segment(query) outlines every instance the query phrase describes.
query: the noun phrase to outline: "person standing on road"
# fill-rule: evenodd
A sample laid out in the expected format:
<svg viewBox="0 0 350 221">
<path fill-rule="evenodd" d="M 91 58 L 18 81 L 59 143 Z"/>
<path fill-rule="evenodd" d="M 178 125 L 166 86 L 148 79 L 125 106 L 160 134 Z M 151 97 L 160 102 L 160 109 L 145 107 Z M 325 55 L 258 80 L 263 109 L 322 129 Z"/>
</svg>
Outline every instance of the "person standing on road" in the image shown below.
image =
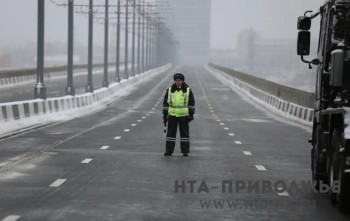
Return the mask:
<svg viewBox="0 0 350 221">
<path fill-rule="evenodd" d="M 195 101 L 193 93 L 189 86 L 185 83 L 185 79 L 184 75 L 180 73 L 176 73 L 173 78 L 175 82 L 172 86 L 167 89 L 164 97 L 163 106 L 163 115 L 164 125 L 167 126 L 166 145 L 166 152 L 163 154 L 166 156 L 171 156 L 174 151 L 176 138 L 177 128 L 179 125 L 180 133 L 180 141 L 181 151 L 184 157 L 187 157 L 190 151 L 189 123 L 194 119 L 195 107 Z"/>
</svg>

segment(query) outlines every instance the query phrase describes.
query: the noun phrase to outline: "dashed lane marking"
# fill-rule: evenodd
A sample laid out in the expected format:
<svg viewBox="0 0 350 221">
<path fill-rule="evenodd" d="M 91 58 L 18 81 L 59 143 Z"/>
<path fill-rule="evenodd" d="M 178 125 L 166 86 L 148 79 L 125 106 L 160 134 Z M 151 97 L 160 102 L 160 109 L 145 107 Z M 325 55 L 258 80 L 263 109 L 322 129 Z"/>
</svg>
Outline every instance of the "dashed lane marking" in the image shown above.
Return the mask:
<svg viewBox="0 0 350 221">
<path fill-rule="evenodd" d="M 152 110 L 155 110 L 157 108 L 152 108 Z"/>
<path fill-rule="evenodd" d="M 104 150 L 106 150 L 110 147 L 108 146 L 103 146 L 99 149 Z"/>
<path fill-rule="evenodd" d="M 137 122 L 142 122 L 142 120 L 137 120 Z"/>
<path fill-rule="evenodd" d="M 149 113 L 145 115 L 147 116 L 151 115 L 149 114 Z"/>
<path fill-rule="evenodd" d="M 138 125 L 136 124 L 131 124 L 131 126 L 135 127 L 136 126 Z"/>
<path fill-rule="evenodd" d="M 93 159 L 89 158 L 85 159 L 80 163 L 86 164 L 90 163 Z"/>
<path fill-rule="evenodd" d="M 64 182 L 66 182 L 67 179 L 58 179 L 52 183 L 49 187 L 57 187 L 61 186 Z"/>
<path fill-rule="evenodd" d="M 260 171 L 266 171 L 266 168 L 264 166 L 260 165 L 255 165 L 256 168 Z"/>
<path fill-rule="evenodd" d="M 229 128 L 228 127 L 224 127 L 225 130 L 229 130 Z"/>
<path fill-rule="evenodd" d="M 234 133 L 230 133 L 227 135 L 231 136 L 235 136 L 235 134 Z"/>
<path fill-rule="evenodd" d="M 130 129 L 125 129 L 124 132 L 130 132 Z"/>
<path fill-rule="evenodd" d="M 223 125 L 221 126 L 226 125 L 224 123 L 220 123 L 220 125 Z"/>
<path fill-rule="evenodd" d="M 248 156 L 251 156 L 253 154 L 251 152 L 247 151 L 243 151 L 244 154 Z"/>
<path fill-rule="evenodd" d="M 117 136 L 113 139 L 116 140 L 122 139 L 121 138 L 121 136 Z"/>
<path fill-rule="evenodd" d="M 145 115 L 143 118 L 142 116 L 142 119 L 146 119 Z"/>
<path fill-rule="evenodd" d="M 243 143 L 240 141 L 235 141 L 235 144 L 240 145 Z"/>
<path fill-rule="evenodd" d="M 18 220 L 21 216 L 15 215 L 10 215 L 1 220 L 4 221 L 14 221 Z"/>
<path fill-rule="evenodd" d="M 221 120 L 219 119 L 215 120 L 218 122 L 221 122 Z"/>
</svg>

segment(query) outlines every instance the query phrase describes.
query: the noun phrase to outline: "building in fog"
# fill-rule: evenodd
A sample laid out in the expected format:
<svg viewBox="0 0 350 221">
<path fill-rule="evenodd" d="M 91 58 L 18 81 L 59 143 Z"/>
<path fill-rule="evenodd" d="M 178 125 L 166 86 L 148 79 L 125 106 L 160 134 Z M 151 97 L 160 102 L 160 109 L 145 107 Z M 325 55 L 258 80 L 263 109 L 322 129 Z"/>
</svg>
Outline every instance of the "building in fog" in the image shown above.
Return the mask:
<svg viewBox="0 0 350 221">
<path fill-rule="evenodd" d="M 209 59 L 210 47 L 210 30 L 211 8 L 211 0 L 167 0 L 166 2 L 162 0 L 158 0 L 157 3 L 161 6 L 159 10 L 161 17 L 167 18 L 164 20 L 171 29 L 172 33 L 179 43 L 179 56 L 178 60 L 180 64 L 189 65 L 195 65 L 207 63 Z M 167 6 L 170 10 L 164 10 Z"/>
</svg>

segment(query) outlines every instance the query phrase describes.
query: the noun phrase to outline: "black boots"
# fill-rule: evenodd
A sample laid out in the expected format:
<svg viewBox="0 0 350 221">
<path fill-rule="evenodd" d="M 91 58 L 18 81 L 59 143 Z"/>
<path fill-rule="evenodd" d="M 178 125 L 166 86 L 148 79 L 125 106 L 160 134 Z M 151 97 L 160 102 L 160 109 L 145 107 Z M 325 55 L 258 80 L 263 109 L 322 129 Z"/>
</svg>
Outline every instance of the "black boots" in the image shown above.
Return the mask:
<svg viewBox="0 0 350 221">
<path fill-rule="evenodd" d="M 164 156 L 172 156 L 172 153 L 166 152 L 165 151 Z M 188 157 L 188 153 L 183 153 L 183 157 Z"/>
</svg>

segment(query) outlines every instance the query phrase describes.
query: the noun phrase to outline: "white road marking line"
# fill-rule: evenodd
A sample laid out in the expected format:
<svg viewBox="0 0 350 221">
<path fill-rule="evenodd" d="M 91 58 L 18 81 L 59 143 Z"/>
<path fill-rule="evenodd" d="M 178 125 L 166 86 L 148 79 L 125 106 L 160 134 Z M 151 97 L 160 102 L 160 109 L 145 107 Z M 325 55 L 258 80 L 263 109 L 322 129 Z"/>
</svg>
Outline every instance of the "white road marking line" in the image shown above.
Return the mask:
<svg viewBox="0 0 350 221">
<path fill-rule="evenodd" d="M 4 221 L 14 221 L 18 220 L 21 216 L 15 215 L 10 215 L 1 220 Z"/>
<path fill-rule="evenodd" d="M 143 115 L 142 119 L 146 119 L 145 115 L 144 117 Z"/>
<path fill-rule="evenodd" d="M 155 107 L 158 107 L 158 104 L 156 104 Z"/>
<path fill-rule="evenodd" d="M 260 171 L 266 171 L 266 168 L 264 166 L 260 165 L 255 165 L 256 168 Z"/>
<path fill-rule="evenodd" d="M 214 113 L 214 111 L 212 110 L 209 112 Z"/>
<path fill-rule="evenodd" d="M 149 113 L 145 115 L 147 116 L 151 115 L 149 114 Z"/>
<path fill-rule="evenodd" d="M 215 120 L 218 122 L 221 122 L 221 120 L 219 119 Z"/>
<path fill-rule="evenodd" d="M 235 141 L 235 144 L 241 145 L 243 143 L 240 141 Z"/>
<path fill-rule="evenodd" d="M 225 130 L 229 130 L 229 128 L 228 127 L 224 127 Z"/>
<path fill-rule="evenodd" d="M 138 125 L 136 124 L 131 124 L 131 126 L 135 127 L 136 126 Z"/>
<path fill-rule="evenodd" d="M 286 196 L 287 197 L 291 195 L 287 194 L 289 193 L 285 191 L 281 193 L 276 193 L 280 196 Z"/>
<path fill-rule="evenodd" d="M 231 136 L 235 136 L 235 134 L 234 133 L 230 133 L 227 135 Z"/>
<path fill-rule="evenodd" d="M 253 154 L 251 152 L 247 151 L 243 151 L 244 154 L 248 156 L 251 156 Z"/>
<path fill-rule="evenodd" d="M 224 123 L 220 123 L 220 125 L 223 125 L 221 126 L 226 125 Z"/>
<path fill-rule="evenodd" d="M 125 129 L 124 132 L 130 132 L 130 129 Z"/>
<path fill-rule="evenodd" d="M 119 140 L 121 137 L 122 136 L 117 136 L 113 139 L 115 140 Z"/>
<path fill-rule="evenodd" d="M 103 146 L 99 149 L 105 150 L 109 148 L 109 146 Z"/>
<path fill-rule="evenodd" d="M 91 162 L 93 159 L 89 158 L 85 159 L 80 163 L 82 163 L 87 164 Z"/>
<path fill-rule="evenodd" d="M 64 182 L 66 182 L 67 179 L 58 179 L 52 183 L 49 187 L 57 187 L 61 186 Z"/>
<path fill-rule="evenodd" d="M 155 110 L 157 108 L 152 108 L 152 110 Z"/>
<path fill-rule="evenodd" d="M 210 105 L 209 108 L 210 110 L 213 109 Z"/>
<path fill-rule="evenodd" d="M 142 120 L 137 120 L 137 122 L 142 122 Z"/>
</svg>

